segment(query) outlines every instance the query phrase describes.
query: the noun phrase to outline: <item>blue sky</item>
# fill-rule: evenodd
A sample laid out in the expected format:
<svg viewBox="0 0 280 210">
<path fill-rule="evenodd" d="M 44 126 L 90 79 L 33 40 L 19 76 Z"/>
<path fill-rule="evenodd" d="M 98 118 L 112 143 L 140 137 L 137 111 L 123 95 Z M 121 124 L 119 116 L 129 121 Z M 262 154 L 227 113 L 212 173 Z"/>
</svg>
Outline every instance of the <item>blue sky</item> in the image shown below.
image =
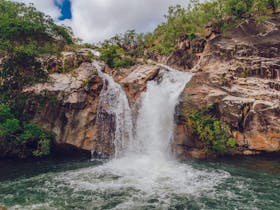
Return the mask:
<svg viewBox="0 0 280 210">
<path fill-rule="evenodd" d="M 71 0 L 63 0 L 62 2 L 57 0 L 55 0 L 55 4 L 59 9 L 61 12 L 61 17 L 60 15 L 59 20 L 72 19 L 71 4 Z"/>
</svg>

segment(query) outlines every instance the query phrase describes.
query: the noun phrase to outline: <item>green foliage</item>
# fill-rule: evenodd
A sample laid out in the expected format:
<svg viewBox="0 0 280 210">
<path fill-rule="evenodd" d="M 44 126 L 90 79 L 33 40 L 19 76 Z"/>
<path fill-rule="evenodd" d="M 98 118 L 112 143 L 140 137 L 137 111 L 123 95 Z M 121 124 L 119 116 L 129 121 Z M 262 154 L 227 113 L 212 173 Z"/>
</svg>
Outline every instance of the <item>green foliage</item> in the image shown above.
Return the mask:
<svg viewBox="0 0 280 210">
<path fill-rule="evenodd" d="M 133 59 L 129 57 L 125 57 L 124 52 L 124 50 L 120 47 L 116 45 L 108 45 L 108 46 L 101 49 L 101 60 L 102 60 L 111 68 L 128 67 L 134 65 L 135 63 L 134 59 Z"/>
<path fill-rule="evenodd" d="M 3 83 L 1 87 L 2 91 L 14 91 L 12 90 L 20 91 L 24 85 L 28 85 L 32 84 L 36 82 L 41 82 L 46 80 L 48 76 L 46 72 L 42 70 L 40 61 L 39 63 L 35 56 L 24 52 L 19 52 L 17 53 L 12 55 L 6 59 L 2 67 L 2 71 L 0 73 L 0 77 L 4 79 Z"/>
<path fill-rule="evenodd" d="M 37 125 L 33 123 L 28 123 L 24 125 L 24 129 L 22 134 L 20 135 L 18 139 L 19 139 L 21 143 L 26 143 L 31 140 L 36 141 L 37 143 L 37 149 L 33 151 L 33 155 L 37 157 L 49 155 L 51 146 L 51 141 L 54 137 L 54 135 L 50 133 L 45 132 L 44 130 Z"/>
<path fill-rule="evenodd" d="M 113 63 L 115 58 L 119 59 L 127 56 L 133 58 L 141 57 L 150 58 L 156 58 L 158 54 L 168 56 L 174 51 L 177 43 L 181 36 L 188 37 L 188 39 L 193 39 L 197 37 L 203 37 L 206 33 L 205 26 L 210 22 L 216 26 L 221 32 L 225 32 L 230 29 L 243 18 L 253 16 L 257 19 L 260 15 L 263 21 L 271 8 L 275 14 L 280 3 L 280 0 L 210 0 L 202 2 L 198 0 L 190 0 L 187 8 L 177 5 L 169 7 L 168 13 L 165 16 L 166 21 L 158 26 L 152 33 L 142 34 L 137 34 L 134 30 L 130 30 L 123 34 L 114 36 L 110 39 L 104 41 L 101 45 L 103 59 L 109 66 L 114 67 Z M 107 53 L 112 53 L 111 58 Z"/>
<path fill-rule="evenodd" d="M 8 105 L 0 104 L 0 145 L 9 145 L 15 147 L 21 147 L 25 150 L 32 150 L 33 156 L 40 157 L 48 155 L 50 153 L 51 143 L 54 138 L 53 134 L 45 131 L 37 125 L 33 123 L 22 123 L 17 119 L 15 117 L 11 112 L 11 110 Z"/>
<path fill-rule="evenodd" d="M 178 40 L 181 36 L 186 35 L 191 39 L 197 36 L 203 36 L 205 32 L 205 26 L 210 22 L 215 23 L 220 28 L 222 32 L 232 27 L 236 22 L 244 17 L 253 16 L 258 17 L 258 15 L 266 16 L 271 8 L 275 14 L 280 4 L 280 0 L 211 0 L 201 3 L 197 0 L 191 0 L 188 7 L 184 9 L 181 5 L 171 6 L 166 16 L 165 14 L 166 21 L 156 28 L 153 33 L 150 33 L 144 36 L 144 45 L 149 54 L 155 54 L 168 55 L 174 50 Z M 232 17 L 232 23 L 225 21 L 226 17 Z"/>
<path fill-rule="evenodd" d="M 134 59 L 127 57 L 119 59 L 114 59 L 113 64 L 113 68 L 126 67 L 133 66 L 136 62 Z"/>
<path fill-rule="evenodd" d="M 22 90 L 23 86 L 47 80 L 48 72 L 43 71 L 39 58 L 44 55 L 56 55 L 63 50 L 65 45 L 73 43 L 72 33 L 69 28 L 62 26 L 56 25 L 51 18 L 36 10 L 32 5 L 28 6 L 22 3 L 12 2 L 4 0 L 0 0 L 0 52 L 3 57 L 5 56 L 1 67 L 0 76 L 2 83 L 0 87 L 0 94 L 2 99 L 8 100 L 12 99 Z"/>
<path fill-rule="evenodd" d="M 250 11 L 253 5 L 254 1 L 255 0 L 248 0 L 244 1 L 238 0 L 228 0 L 224 3 L 225 5 L 225 9 L 227 14 L 230 15 L 235 16 L 233 17 L 241 18 Z"/>
<path fill-rule="evenodd" d="M 220 121 L 210 114 L 208 108 L 207 110 L 197 111 L 196 111 L 192 113 L 187 116 L 187 125 L 190 130 L 191 130 L 193 135 L 197 135 L 200 140 L 202 141 L 206 148 L 219 154 L 223 154 L 229 151 L 235 147 L 236 145 L 236 141 L 235 139 L 231 137 L 230 130 L 228 126 Z"/>
<path fill-rule="evenodd" d="M 5 104 L 0 104 L 0 123 L 4 123 L 7 119 L 13 119 L 14 117 L 14 116 L 11 112 L 11 111 L 10 107 Z"/>
<path fill-rule="evenodd" d="M 167 15 L 165 15 L 166 22 L 158 26 L 153 33 L 152 36 L 150 36 L 146 46 L 150 51 L 164 55 L 169 55 L 175 48 L 177 42 L 180 36 L 187 34 L 190 39 L 195 38 L 197 33 L 203 33 L 204 29 L 208 22 L 222 18 L 221 17 L 221 10 L 217 1 L 206 2 L 202 4 L 199 4 L 198 1 L 192 1 L 187 9 L 184 8 L 179 5 L 173 6 L 170 7 Z"/>
<path fill-rule="evenodd" d="M 3 139 L 9 140 L 16 137 L 16 133 L 20 130 L 20 125 L 19 120 L 14 118 L 15 119 L 8 119 L 3 123 L 0 124 L 0 138 L 5 138 Z"/>
<path fill-rule="evenodd" d="M 31 53 L 38 53 L 45 50 L 45 46 L 48 44 L 52 44 L 52 47 L 56 48 L 59 47 L 59 43 L 69 44 L 73 42 L 72 35 L 69 29 L 63 26 L 59 26 L 55 24 L 53 20 L 49 17 L 38 11 L 32 6 L 26 6 L 25 4 L 21 3 L 12 2 L 4 0 L 0 0 L 0 49 L 7 51 L 10 53 L 25 50 L 26 46 L 30 46 L 29 49 Z"/>
</svg>

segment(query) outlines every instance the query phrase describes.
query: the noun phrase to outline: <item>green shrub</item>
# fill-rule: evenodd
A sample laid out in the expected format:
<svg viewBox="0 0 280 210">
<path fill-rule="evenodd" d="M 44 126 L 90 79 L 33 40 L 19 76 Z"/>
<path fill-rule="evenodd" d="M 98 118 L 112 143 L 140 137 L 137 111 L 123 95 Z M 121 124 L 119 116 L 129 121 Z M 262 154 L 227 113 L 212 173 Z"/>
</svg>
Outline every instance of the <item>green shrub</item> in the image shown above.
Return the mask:
<svg viewBox="0 0 280 210">
<path fill-rule="evenodd" d="M 213 151 L 219 154 L 223 154 L 230 151 L 232 149 L 236 146 L 236 140 L 231 136 L 229 127 L 224 123 L 220 121 L 209 113 L 209 109 L 205 110 L 199 111 L 196 111 L 192 113 L 187 116 L 187 124 L 188 128 L 192 131 L 192 134 L 197 136 L 203 143 L 206 149 Z"/>
<path fill-rule="evenodd" d="M 46 156 L 50 153 L 51 143 L 54 138 L 54 133 L 47 132 L 34 123 L 23 123 L 18 120 L 11 112 L 10 108 L 6 105 L 0 103 L 0 145 L 9 146 L 8 148 L 12 147 L 17 148 L 19 147 L 22 148 L 20 151 L 27 154 L 31 150 L 33 156 L 38 157 Z M 22 154 L 17 154 L 20 156 Z"/>
<path fill-rule="evenodd" d="M 16 137 L 16 132 L 17 132 L 21 129 L 19 120 L 14 118 L 15 119 L 7 119 L 4 123 L 0 124 L 0 138 L 5 138 L 3 139 L 9 140 Z"/>
<path fill-rule="evenodd" d="M 132 66 L 135 65 L 136 61 L 134 59 L 126 57 L 127 58 L 118 59 L 114 59 L 113 64 L 113 68 L 126 67 Z"/>
<path fill-rule="evenodd" d="M 14 117 L 14 116 L 11 112 L 11 110 L 9 106 L 5 104 L 0 104 L 0 123 L 4 123 L 7 119 L 13 119 Z"/>
<path fill-rule="evenodd" d="M 48 155 L 50 153 L 51 141 L 54 137 L 54 135 L 50 133 L 46 132 L 41 128 L 37 125 L 33 123 L 28 123 L 24 125 L 24 130 L 22 134 L 20 135 L 18 139 L 19 139 L 21 143 L 25 143 L 31 140 L 35 140 L 37 143 L 37 148 L 34 152 L 33 150 L 33 155 L 37 157 Z"/>
<path fill-rule="evenodd" d="M 120 47 L 116 45 L 106 45 L 108 46 L 104 46 L 104 48 L 100 50 L 101 52 L 101 60 L 102 60 L 111 68 L 127 67 L 131 66 L 135 64 L 135 59 L 128 57 L 125 56 L 124 50 Z"/>
</svg>

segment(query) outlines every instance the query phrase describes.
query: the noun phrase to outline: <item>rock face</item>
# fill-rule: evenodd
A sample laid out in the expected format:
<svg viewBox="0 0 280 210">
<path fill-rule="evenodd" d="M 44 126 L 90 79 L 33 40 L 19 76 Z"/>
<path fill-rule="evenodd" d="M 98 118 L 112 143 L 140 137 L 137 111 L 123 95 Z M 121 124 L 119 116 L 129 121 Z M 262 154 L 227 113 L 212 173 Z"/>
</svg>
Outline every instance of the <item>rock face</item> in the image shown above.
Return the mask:
<svg viewBox="0 0 280 210">
<path fill-rule="evenodd" d="M 44 98 L 47 97 L 46 103 L 40 105 L 35 101 L 27 105 L 27 109 L 34 115 L 33 121 L 47 130 L 53 131 L 56 135 L 56 151 L 66 153 L 72 153 L 74 148 L 87 152 L 94 151 L 94 155 L 98 157 L 106 157 L 114 155 L 114 147 L 112 131 L 115 130 L 115 119 L 113 115 L 102 111 L 104 107 L 100 107 L 100 95 L 102 88 L 107 86 L 98 75 L 97 69 L 90 63 L 84 60 L 79 67 L 69 73 L 52 73 L 48 82 L 34 85 L 34 86 L 25 88 L 24 92 Z M 123 69 L 117 72 L 113 72 L 101 64 L 101 68 L 109 74 L 113 74 L 114 79 L 120 83 L 126 92 L 131 103 L 135 103 L 137 99 L 145 89 L 148 81 L 153 79 L 158 73 L 161 67 L 154 65 L 140 65 L 127 69 Z M 102 123 L 97 123 L 97 118 L 102 119 Z M 105 131 L 103 133 L 97 131 Z M 104 122 L 106 125 L 104 128 Z"/>
<path fill-rule="evenodd" d="M 211 39 L 205 39 L 205 46 L 202 53 L 195 51 L 195 55 L 189 56 L 189 48 L 181 52 L 184 63 L 194 63 L 189 66 L 183 65 L 177 54 L 169 59 L 170 65 L 179 66 L 184 69 L 196 73 L 185 89 L 182 95 L 182 101 L 178 108 L 176 119 L 177 119 L 177 124 L 175 144 L 175 149 L 182 158 L 190 156 L 203 156 L 202 147 L 201 142 L 191 136 L 186 126 L 186 115 L 192 111 L 214 105 L 220 120 L 224 122 L 230 126 L 232 134 L 237 140 L 238 144 L 238 149 L 236 153 L 248 155 L 251 154 L 258 154 L 264 152 L 280 152 L 280 93 L 279 89 L 280 83 L 280 19 L 279 16 L 260 24 L 253 20 L 249 20 L 240 24 L 229 33 L 232 37 L 225 37 L 215 34 L 214 37 L 210 35 Z M 198 45 L 201 45 L 202 41 L 197 39 Z"/>
<path fill-rule="evenodd" d="M 56 143 L 60 145 L 71 145 L 82 150 L 90 151 L 95 149 L 98 151 L 100 147 L 104 147 L 102 142 L 99 142 L 96 135 L 97 129 L 95 122 L 96 118 L 99 96 L 103 85 L 102 80 L 98 75 L 96 69 L 89 63 L 84 62 L 79 68 L 68 74 L 59 74 L 55 73 L 50 75 L 50 82 L 42 84 L 38 84 L 32 87 L 27 88 L 23 91 L 39 95 L 47 95 L 49 99 L 47 103 L 42 106 L 30 106 L 35 110 L 32 110 L 35 115 L 33 121 L 37 123 L 47 130 L 52 130 L 56 135 Z M 104 153 L 110 153 L 110 151 L 104 151 Z"/>
</svg>

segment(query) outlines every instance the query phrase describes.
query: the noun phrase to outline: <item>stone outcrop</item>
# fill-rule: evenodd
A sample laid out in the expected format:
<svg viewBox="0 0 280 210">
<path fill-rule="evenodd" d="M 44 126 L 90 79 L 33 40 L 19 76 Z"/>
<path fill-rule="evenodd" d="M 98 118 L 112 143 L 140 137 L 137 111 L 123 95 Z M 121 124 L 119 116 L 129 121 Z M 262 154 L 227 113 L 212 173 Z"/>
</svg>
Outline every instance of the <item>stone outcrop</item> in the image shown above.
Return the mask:
<svg viewBox="0 0 280 210">
<path fill-rule="evenodd" d="M 144 90 L 146 89 L 146 85 L 149 80 L 153 80 L 158 74 L 160 70 L 160 66 L 154 65 L 140 65 L 132 68 L 130 70 L 131 73 L 121 80 L 119 82 L 122 86 L 126 92 L 129 99 L 133 101 L 136 101 Z"/>
<path fill-rule="evenodd" d="M 103 84 L 102 80 L 98 75 L 96 70 L 91 63 L 84 62 L 80 66 L 72 72 L 67 74 L 61 74 L 55 73 L 50 75 L 50 80 L 46 83 L 36 85 L 25 89 L 24 92 L 30 93 L 44 97 L 48 97 L 47 103 L 40 106 L 35 101 L 34 104 L 29 104 L 29 107 L 35 115 L 33 121 L 37 123 L 45 129 L 53 131 L 56 135 L 56 143 L 62 148 L 64 148 L 60 145 L 71 145 L 79 149 L 87 151 L 95 150 L 99 151 L 101 146 L 104 150 L 104 144 L 98 140 L 96 135 L 97 129 L 95 121 L 96 119 L 99 97 Z M 112 152 L 110 151 L 104 151 L 104 154 Z M 110 147 L 105 149 L 110 150 Z"/>
<path fill-rule="evenodd" d="M 200 58 L 201 54 L 204 50 L 206 44 L 206 40 L 204 39 L 195 39 L 189 40 L 187 35 L 180 37 L 177 47 L 170 57 L 167 60 L 167 65 L 172 65 L 175 67 L 173 68 L 182 69 L 192 69 L 196 63 L 197 63 Z"/>
<path fill-rule="evenodd" d="M 94 55 L 94 51 L 90 49 L 84 48 L 85 49 L 80 49 L 76 51 L 68 52 L 62 52 L 62 54 L 60 58 L 54 56 L 42 58 L 42 63 L 44 67 L 48 72 L 55 73 L 55 72 L 62 73 L 66 73 L 71 71 L 78 67 L 84 62 L 91 62 L 91 59 Z"/>
<path fill-rule="evenodd" d="M 188 49 L 183 51 L 181 58 L 184 59 L 184 63 L 192 63 L 191 68 L 185 66 L 177 55 L 173 55 L 169 60 L 173 66 L 180 66 L 187 71 L 193 71 L 195 75 L 185 89 L 182 95 L 182 102 L 178 107 L 176 116 L 177 122 L 175 145 L 175 149 L 182 158 L 190 156 L 200 157 L 205 155 L 201 142 L 194 138 L 187 129 L 186 124 L 186 115 L 192 111 L 214 105 L 219 119 L 229 125 L 233 136 L 237 139 L 238 145 L 238 149 L 235 153 L 248 155 L 253 154 L 259 154 L 263 152 L 280 152 L 280 94 L 279 90 L 280 80 L 280 17 L 275 16 L 272 19 L 261 24 L 253 20 L 247 20 L 240 24 L 229 32 L 230 37 L 216 36 L 211 39 L 205 39 L 205 46 L 202 53 L 189 56 L 190 53 Z M 202 40 L 197 40 L 199 46 Z M 182 41 L 187 43 L 190 41 Z"/>
<path fill-rule="evenodd" d="M 209 155 L 204 149 L 204 145 L 189 129 L 186 125 L 186 118 L 189 113 L 206 107 L 214 106 L 217 118 L 229 125 L 233 137 L 237 140 L 238 147 L 233 153 L 246 155 L 259 154 L 266 152 L 280 152 L 280 146 L 280 22 L 279 17 L 275 17 L 261 24 L 253 20 L 245 21 L 227 33 L 226 37 L 221 34 L 214 24 L 208 24 L 206 38 L 188 40 L 187 36 L 182 36 L 175 51 L 167 60 L 167 64 L 181 70 L 194 73 L 192 80 L 188 83 L 182 95 L 180 104 L 177 106 L 175 118 L 177 125 L 175 131 L 175 138 L 173 146 L 174 151 L 182 158 L 192 157 L 199 158 L 204 158 Z M 61 146 L 68 145 L 87 151 L 95 151 L 96 156 L 111 156 L 114 152 L 114 146 L 110 137 L 103 141 L 98 130 L 103 129 L 96 123 L 100 93 L 104 84 L 102 80 L 98 75 L 96 70 L 88 59 L 86 51 L 78 53 L 65 53 L 64 58 L 70 60 L 72 70 L 68 73 L 61 74 L 56 71 L 65 64 L 65 60 L 55 61 L 55 68 L 48 68 L 51 73 L 49 82 L 26 88 L 25 92 L 52 98 L 40 107 L 37 102 L 28 105 L 28 109 L 35 115 L 33 120 L 43 127 L 56 133 L 56 143 Z M 151 62 L 143 65 L 140 60 L 138 65 L 127 69 L 112 70 L 104 67 L 104 71 L 112 76 L 123 88 L 127 94 L 130 103 L 137 106 L 137 99 L 146 88 L 147 82 L 156 78 L 162 67 L 155 65 Z M 99 117 L 109 124 L 108 128 L 114 129 L 114 116 L 107 113 L 100 112 Z"/>
</svg>

